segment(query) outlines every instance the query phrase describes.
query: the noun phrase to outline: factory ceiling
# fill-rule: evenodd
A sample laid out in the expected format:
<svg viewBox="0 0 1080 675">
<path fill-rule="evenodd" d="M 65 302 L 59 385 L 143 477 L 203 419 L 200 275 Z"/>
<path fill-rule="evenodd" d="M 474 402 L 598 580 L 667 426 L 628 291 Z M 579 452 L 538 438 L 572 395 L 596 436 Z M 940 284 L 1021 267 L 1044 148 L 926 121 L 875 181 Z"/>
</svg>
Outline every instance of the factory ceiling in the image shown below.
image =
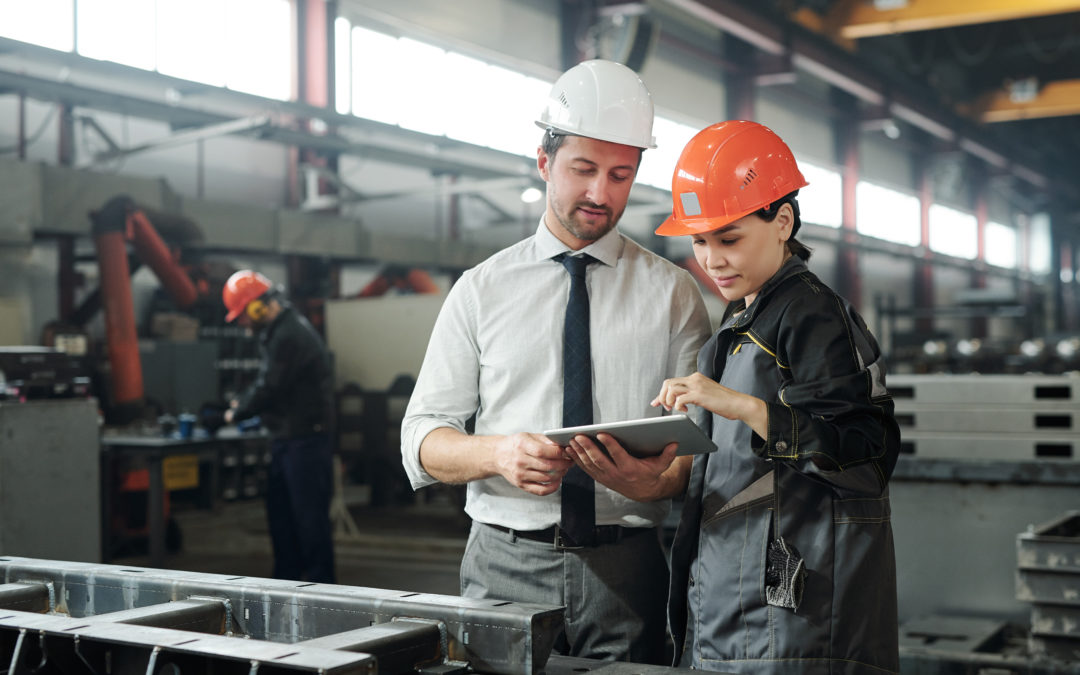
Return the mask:
<svg viewBox="0 0 1080 675">
<path fill-rule="evenodd" d="M 798 68 L 817 70 L 824 63 L 829 74 L 843 77 L 829 82 L 856 95 L 865 110 L 891 106 L 899 123 L 913 122 L 916 129 L 933 135 L 933 147 L 946 151 L 951 143 L 988 162 L 991 173 L 1015 173 L 1036 187 L 1055 196 L 1056 210 L 1066 211 L 1080 204 L 1080 0 L 760 0 L 751 4 L 729 0 L 657 0 L 649 5 L 679 9 L 712 28 L 719 28 L 758 48 L 758 59 L 788 55 Z M 822 58 L 822 48 L 834 55 Z M 947 129 L 961 129 L 954 137 Z"/>
</svg>

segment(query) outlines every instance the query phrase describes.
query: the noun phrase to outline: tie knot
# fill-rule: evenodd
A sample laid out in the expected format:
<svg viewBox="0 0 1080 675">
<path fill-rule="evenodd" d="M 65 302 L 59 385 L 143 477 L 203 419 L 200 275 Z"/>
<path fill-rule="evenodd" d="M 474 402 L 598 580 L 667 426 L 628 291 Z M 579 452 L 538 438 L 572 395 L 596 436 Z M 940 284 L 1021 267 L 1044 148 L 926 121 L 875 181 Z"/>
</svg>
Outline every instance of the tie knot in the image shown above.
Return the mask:
<svg viewBox="0 0 1080 675">
<path fill-rule="evenodd" d="M 579 256 L 573 256 L 567 253 L 563 253 L 554 258 L 561 263 L 572 277 L 583 277 L 589 264 L 597 260 L 588 254 L 583 254 Z"/>
</svg>

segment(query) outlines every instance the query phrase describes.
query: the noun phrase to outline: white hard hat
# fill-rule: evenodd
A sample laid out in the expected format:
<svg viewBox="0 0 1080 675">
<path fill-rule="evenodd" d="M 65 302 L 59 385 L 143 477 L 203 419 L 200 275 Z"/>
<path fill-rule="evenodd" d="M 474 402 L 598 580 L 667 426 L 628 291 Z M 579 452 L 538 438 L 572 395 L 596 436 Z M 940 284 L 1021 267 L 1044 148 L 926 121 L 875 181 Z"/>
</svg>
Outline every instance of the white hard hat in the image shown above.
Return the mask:
<svg viewBox="0 0 1080 675">
<path fill-rule="evenodd" d="M 650 93 L 638 75 L 625 65 L 605 60 L 590 60 L 581 63 L 566 71 L 553 85 L 545 107 L 536 123 L 539 127 L 559 133 L 582 136 L 642 148 L 656 148 L 655 139 L 652 134 L 654 110 Z"/>
</svg>

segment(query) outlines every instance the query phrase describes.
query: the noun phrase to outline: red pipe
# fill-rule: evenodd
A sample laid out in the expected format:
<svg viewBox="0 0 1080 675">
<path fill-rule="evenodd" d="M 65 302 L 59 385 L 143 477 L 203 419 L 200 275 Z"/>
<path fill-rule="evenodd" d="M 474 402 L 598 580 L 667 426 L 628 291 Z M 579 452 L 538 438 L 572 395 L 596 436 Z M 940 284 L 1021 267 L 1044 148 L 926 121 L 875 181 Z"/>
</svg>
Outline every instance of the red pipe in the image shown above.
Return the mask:
<svg viewBox="0 0 1080 675">
<path fill-rule="evenodd" d="M 94 238 L 100 270 L 104 317 L 112 374 L 114 405 L 137 404 L 143 398 L 143 380 L 136 328 L 125 237 L 122 230 L 98 232 Z"/>
<path fill-rule="evenodd" d="M 150 266 L 164 287 L 181 309 L 189 307 L 197 300 L 198 293 L 193 282 L 174 259 L 169 249 L 141 210 L 135 210 L 128 215 L 127 226 L 138 257 Z"/>
</svg>

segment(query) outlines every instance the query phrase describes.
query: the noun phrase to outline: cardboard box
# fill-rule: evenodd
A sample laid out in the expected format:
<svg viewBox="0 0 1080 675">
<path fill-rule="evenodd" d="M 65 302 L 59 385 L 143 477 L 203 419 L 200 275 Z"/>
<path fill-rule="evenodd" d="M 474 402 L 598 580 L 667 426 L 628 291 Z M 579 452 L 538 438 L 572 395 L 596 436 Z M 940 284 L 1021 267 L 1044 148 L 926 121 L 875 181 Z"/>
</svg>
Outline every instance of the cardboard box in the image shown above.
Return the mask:
<svg viewBox="0 0 1080 675">
<path fill-rule="evenodd" d="M 152 317 L 150 329 L 152 336 L 168 340 L 184 342 L 197 341 L 199 332 L 199 321 L 187 315 L 178 313 L 157 313 Z"/>
</svg>

